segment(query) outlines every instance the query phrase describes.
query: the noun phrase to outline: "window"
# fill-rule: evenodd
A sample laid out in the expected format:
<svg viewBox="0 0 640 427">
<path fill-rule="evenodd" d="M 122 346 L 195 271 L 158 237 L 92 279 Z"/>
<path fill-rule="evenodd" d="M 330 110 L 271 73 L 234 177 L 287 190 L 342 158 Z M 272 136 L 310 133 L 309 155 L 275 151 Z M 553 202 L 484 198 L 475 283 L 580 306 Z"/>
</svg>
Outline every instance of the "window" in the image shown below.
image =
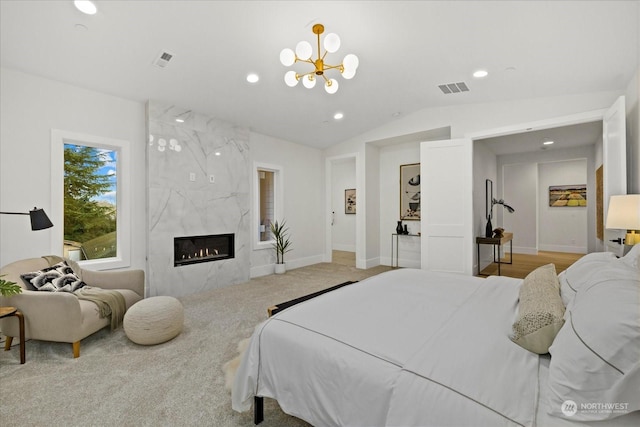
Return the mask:
<svg viewBox="0 0 640 427">
<path fill-rule="evenodd" d="M 281 166 L 261 164 L 256 163 L 254 169 L 255 176 L 254 187 L 254 216 L 255 226 L 254 249 L 270 248 L 273 238 L 270 230 L 270 226 L 273 222 L 282 220 L 282 173 Z"/>
<path fill-rule="evenodd" d="M 111 258 L 117 256 L 117 151 L 76 144 L 64 143 L 64 228 L 63 233 L 64 239 L 63 256 L 77 261 L 81 260 Z"/>
<path fill-rule="evenodd" d="M 52 134 L 52 214 L 56 219 L 54 223 L 62 225 L 55 229 L 52 245 L 52 252 L 77 261 L 83 266 L 96 269 L 120 268 L 129 266 L 130 249 L 129 180 L 129 150 L 127 141 L 117 140 L 54 130 Z"/>
</svg>

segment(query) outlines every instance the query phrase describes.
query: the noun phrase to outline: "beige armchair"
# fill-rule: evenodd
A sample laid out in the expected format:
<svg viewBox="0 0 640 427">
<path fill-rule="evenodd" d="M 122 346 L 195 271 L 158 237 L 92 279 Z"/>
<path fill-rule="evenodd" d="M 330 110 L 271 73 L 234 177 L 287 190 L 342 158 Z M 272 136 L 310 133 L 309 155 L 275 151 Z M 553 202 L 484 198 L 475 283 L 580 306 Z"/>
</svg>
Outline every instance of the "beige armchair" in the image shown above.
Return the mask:
<svg viewBox="0 0 640 427">
<path fill-rule="evenodd" d="M 0 275 L 6 275 L 3 279 L 15 282 L 23 288 L 22 293 L 8 298 L 0 297 L 0 306 L 15 306 L 23 313 L 25 321 L 25 335 L 27 339 L 72 343 L 74 358 L 80 357 L 80 340 L 111 324 L 110 319 L 100 317 L 97 305 L 90 301 L 78 299 L 73 293 L 63 292 L 30 291 L 19 275 L 47 268 L 63 259 L 55 256 L 48 256 L 17 261 L 0 268 Z M 102 272 L 80 269 L 73 262 L 69 262 L 78 276 L 89 286 L 116 290 L 124 296 L 127 309 L 144 297 L 144 271 L 139 270 L 106 271 Z M 19 325 L 16 317 L 0 318 L 0 330 L 7 338 L 5 350 L 10 348 L 13 338 L 19 336 Z"/>
</svg>

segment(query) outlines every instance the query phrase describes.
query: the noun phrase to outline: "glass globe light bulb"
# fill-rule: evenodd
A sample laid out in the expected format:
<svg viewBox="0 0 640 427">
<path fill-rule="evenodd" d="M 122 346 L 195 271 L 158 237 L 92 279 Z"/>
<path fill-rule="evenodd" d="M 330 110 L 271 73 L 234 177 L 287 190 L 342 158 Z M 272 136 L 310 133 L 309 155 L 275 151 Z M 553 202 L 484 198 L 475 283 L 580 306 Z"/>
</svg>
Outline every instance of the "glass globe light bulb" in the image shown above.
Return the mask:
<svg viewBox="0 0 640 427">
<path fill-rule="evenodd" d="M 329 33 L 331 34 L 327 34 L 324 40 L 324 48 L 328 51 L 326 52 L 332 53 L 336 52 L 340 47 L 341 42 L 339 37 L 338 35 L 334 33 Z"/>
<path fill-rule="evenodd" d="M 313 74 L 312 74 L 302 78 L 304 87 L 308 89 L 314 88 L 316 84 L 316 80 Z"/>
<path fill-rule="evenodd" d="M 342 77 L 345 79 L 351 79 L 355 76 L 356 72 L 356 70 L 354 69 L 348 69 L 346 67 L 342 73 Z"/>
<path fill-rule="evenodd" d="M 297 85 L 298 81 L 296 77 L 296 72 L 292 70 L 285 73 L 284 80 L 286 84 L 290 87 L 293 87 Z"/>
<path fill-rule="evenodd" d="M 353 54 L 349 54 L 344 57 L 343 64 L 345 70 L 354 70 L 354 71 L 358 68 L 359 64 L 359 60 L 357 56 Z"/>
<path fill-rule="evenodd" d="M 330 79 L 329 81 L 325 83 L 325 89 L 327 93 L 332 94 L 336 93 L 338 89 L 339 85 L 337 81 L 334 79 Z"/>
<path fill-rule="evenodd" d="M 297 57 L 303 60 L 307 60 L 311 57 L 312 53 L 312 49 L 311 44 L 306 41 L 302 41 L 297 44 L 296 48 L 295 53 Z"/>
<path fill-rule="evenodd" d="M 280 59 L 281 63 L 285 66 L 290 66 L 294 64 L 295 62 L 295 54 L 293 50 L 288 48 L 286 48 L 281 51 L 280 55 Z"/>
</svg>

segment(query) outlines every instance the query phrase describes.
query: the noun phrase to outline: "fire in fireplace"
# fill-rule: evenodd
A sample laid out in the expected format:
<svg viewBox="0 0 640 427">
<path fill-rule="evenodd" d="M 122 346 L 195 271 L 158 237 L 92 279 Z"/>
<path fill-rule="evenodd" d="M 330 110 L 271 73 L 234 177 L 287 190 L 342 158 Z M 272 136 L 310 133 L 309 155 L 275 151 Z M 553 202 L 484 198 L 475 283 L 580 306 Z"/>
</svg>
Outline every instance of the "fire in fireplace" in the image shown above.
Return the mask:
<svg viewBox="0 0 640 427">
<path fill-rule="evenodd" d="M 198 236 L 178 237 L 174 238 L 174 266 L 180 266 L 197 263 L 215 261 L 232 258 L 235 256 L 234 249 L 234 233 L 229 234 L 225 234 Z"/>
</svg>

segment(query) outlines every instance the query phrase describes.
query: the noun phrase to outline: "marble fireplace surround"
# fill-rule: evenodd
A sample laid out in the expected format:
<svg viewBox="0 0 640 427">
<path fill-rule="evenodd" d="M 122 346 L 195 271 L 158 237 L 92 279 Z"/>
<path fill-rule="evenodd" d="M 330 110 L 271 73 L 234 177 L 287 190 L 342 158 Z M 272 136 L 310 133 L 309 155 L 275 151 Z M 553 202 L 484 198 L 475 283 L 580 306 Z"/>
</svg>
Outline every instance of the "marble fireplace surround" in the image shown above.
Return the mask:
<svg viewBox="0 0 640 427">
<path fill-rule="evenodd" d="M 147 238 L 147 296 L 166 295 L 179 297 L 248 281 L 250 274 L 250 183 L 249 130 L 190 110 L 149 100 L 147 104 L 147 175 L 148 223 Z M 174 267 L 174 237 L 211 235 L 215 234 L 234 234 L 234 257 L 217 261 L 192 264 Z"/>
</svg>

